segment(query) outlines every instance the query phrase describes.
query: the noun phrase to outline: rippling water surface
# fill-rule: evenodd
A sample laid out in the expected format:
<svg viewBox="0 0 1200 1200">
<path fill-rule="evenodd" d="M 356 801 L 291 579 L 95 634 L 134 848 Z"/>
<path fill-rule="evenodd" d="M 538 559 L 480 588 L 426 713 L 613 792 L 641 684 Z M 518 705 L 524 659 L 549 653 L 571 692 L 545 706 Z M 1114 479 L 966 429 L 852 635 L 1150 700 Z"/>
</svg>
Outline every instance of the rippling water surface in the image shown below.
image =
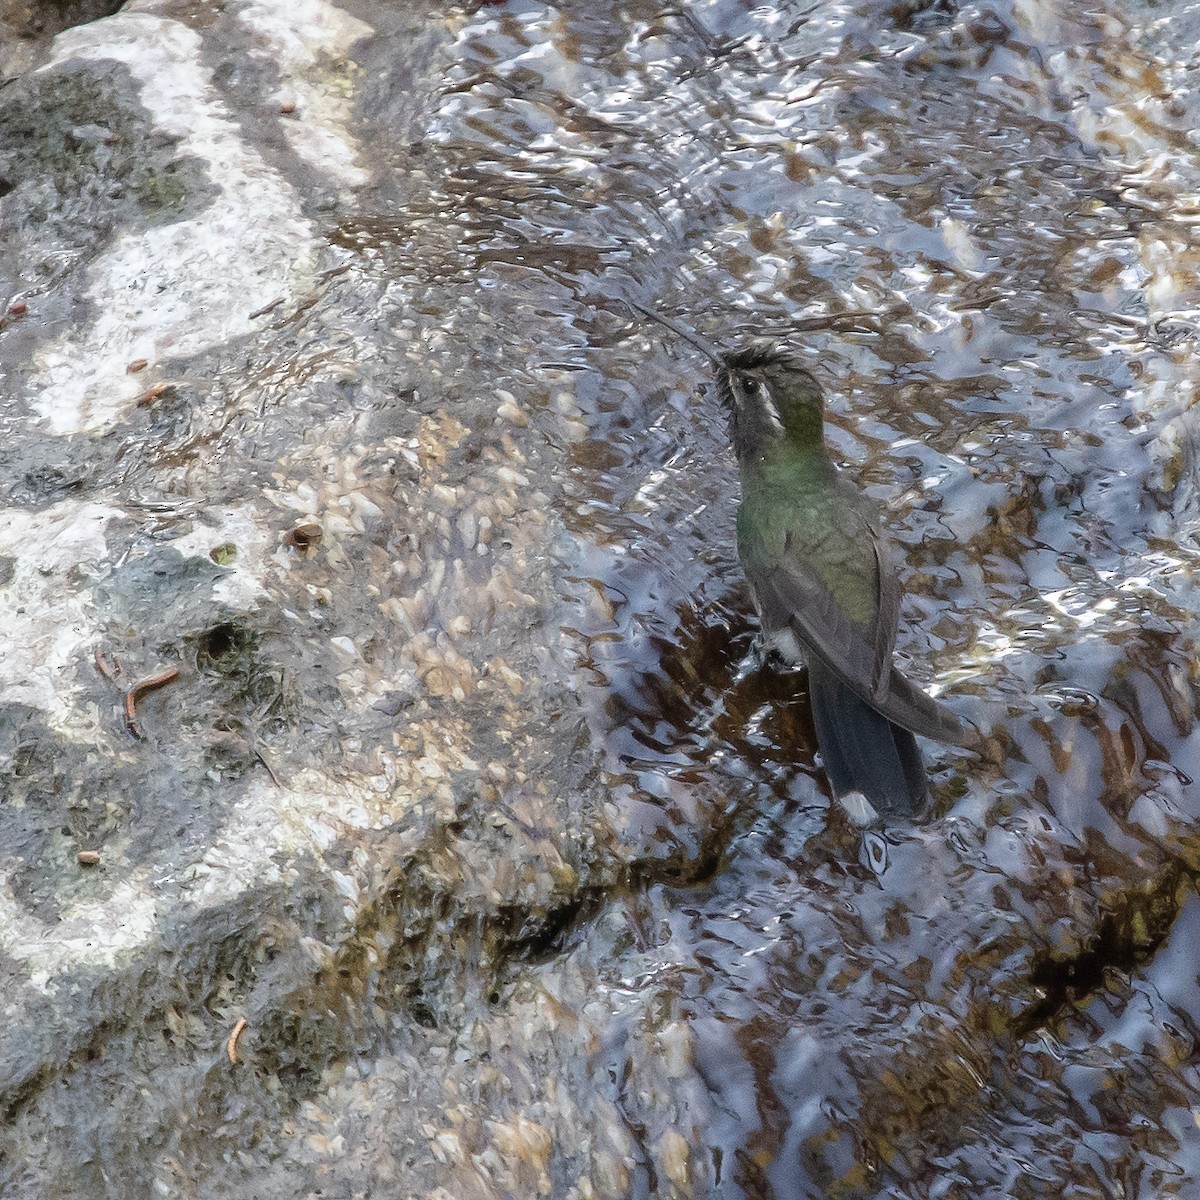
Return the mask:
<svg viewBox="0 0 1200 1200">
<path fill-rule="evenodd" d="M 726 1195 L 973 1195 L 1168 1195 L 1197 1177 L 1192 1017 L 1199 1010 L 1193 965 L 1180 998 L 1157 982 L 1170 955 L 1190 963 L 1195 751 L 1193 465 L 1184 411 L 1194 389 L 1193 104 L 1186 69 L 1173 66 L 1174 33 L 1144 17 L 1031 4 L 723 4 L 485 5 L 462 25 L 428 153 L 448 168 L 432 209 L 451 203 L 442 273 L 364 228 L 355 243 L 386 272 L 412 272 L 432 301 L 471 280 L 474 299 L 451 315 L 451 337 L 478 338 L 553 443 L 563 440 L 560 396 L 570 397 L 569 470 L 551 492 L 564 532 L 577 658 L 629 874 L 629 891 L 570 942 L 569 958 L 626 1018 L 623 1034 L 609 1034 L 596 1079 L 643 1151 L 628 1167 L 629 1195 L 661 1194 L 669 1185 Z M 830 394 L 830 438 L 845 469 L 887 508 L 908 589 L 898 650 L 905 669 L 971 715 L 990 734 L 983 758 L 929 747 L 938 817 L 926 826 L 855 835 L 828 808 L 801 681 L 751 669 L 751 612 L 731 538 L 739 485 L 705 361 L 659 329 L 632 320 L 623 299 L 653 305 L 725 346 L 755 334 L 795 340 Z M 666 1130 L 674 1127 L 697 1149 L 675 1177 Z M 672 1071 L 670 1042 L 682 1027 L 690 1071 Z M 798 335 L 806 317 L 869 313 Z"/>
</svg>

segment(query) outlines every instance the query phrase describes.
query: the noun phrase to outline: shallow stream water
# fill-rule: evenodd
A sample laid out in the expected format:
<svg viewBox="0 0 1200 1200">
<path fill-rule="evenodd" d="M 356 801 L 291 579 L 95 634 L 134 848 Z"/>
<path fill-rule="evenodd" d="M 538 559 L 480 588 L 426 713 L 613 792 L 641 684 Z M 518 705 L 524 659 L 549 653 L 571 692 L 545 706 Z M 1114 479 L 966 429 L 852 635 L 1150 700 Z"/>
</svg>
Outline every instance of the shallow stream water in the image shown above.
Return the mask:
<svg viewBox="0 0 1200 1200">
<path fill-rule="evenodd" d="M 622 1119 L 645 1140 L 629 1194 L 662 1191 L 664 1108 L 707 1149 L 690 1160 L 692 1186 L 724 1195 L 908 1195 L 1165 1195 L 1195 1179 L 1194 966 L 1183 1011 L 1152 983 L 1164 954 L 1185 959 L 1195 836 L 1194 507 L 1188 407 L 1194 395 L 1196 105 L 1175 55 L 1186 14 L 1083 13 L 1052 5 L 660 5 L 483 7 L 461 32 L 436 148 L 462 183 L 457 246 L 515 377 L 573 394 L 585 432 L 572 446 L 560 510 L 577 552 L 578 653 L 633 880 L 620 915 L 580 931 L 572 954 L 608 993 L 631 995 L 628 1041 L 613 1040 L 607 1070 Z M 652 305 L 726 347 L 756 334 L 793 340 L 829 391 L 832 442 L 845 468 L 888 508 L 907 587 L 899 660 L 988 731 L 983 759 L 930 747 L 938 818 L 925 827 L 853 836 L 829 813 L 800 681 L 746 670 L 753 626 L 731 539 L 738 484 L 705 361 L 662 330 L 631 320 L 622 299 Z M 687 1026 L 698 1082 L 689 1090 L 644 1082 L 646 1044 L 660 1045 L 677 1022 Z M 865 310 L 828 333 L 795 333 L 804 320 Z M 1134 1048 L 1170 1040 L 1168 1059 Z"/>
</svg>

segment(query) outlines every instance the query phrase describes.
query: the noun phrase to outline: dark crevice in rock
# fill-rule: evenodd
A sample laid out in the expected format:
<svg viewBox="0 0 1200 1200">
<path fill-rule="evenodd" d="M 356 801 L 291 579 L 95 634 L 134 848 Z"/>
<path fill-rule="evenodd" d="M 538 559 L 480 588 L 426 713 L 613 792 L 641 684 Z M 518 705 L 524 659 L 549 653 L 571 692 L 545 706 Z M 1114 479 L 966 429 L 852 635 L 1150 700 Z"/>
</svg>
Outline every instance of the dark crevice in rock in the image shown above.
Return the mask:
<svg viewBox="0 0 1200 1200">
<path fill-rule="evenodd" d="M 731 819 L 711 829 L 701 841 L 697 851 L 685 858 L 676 858 L 639 865 L 631 873 L 632 886 L 639 892 L 659 883 L 677 887 L 699 886 L 711 882 L 722 868 L 729 845 L 737 831 L 737 824 Z"/>
<path fill-rule="evenodd" d="M 6 1127 L 11 1126 L 26 1107 L 30 1105 L 44 1090 L 56 1073 L 44 1062 L 37 1071 L 27 1076 L 6 1089 L 0 1099 L 0 1124 Z M 0 1146 L 0 1163 L 5 1159 L 5 1151 Z"/>
<path fill-rule="evenodd" d="M 501 936 L 502 953 L 506 960 L 513 963 L 532 964 L 546 962 L 569 948 L 576 934 L 596 917 L 608 900 L 610 891 L 599 888 L 584 888 L 562 906 L 536 917 L 527 912 L 514 912 L 511 916 L 511 934 Z"/>
<path fill-rule="evenodd" d="M 335 956 L 329 973 L 338 977 L 341 992 L 369 995 L 386 1009 L 403 1011 L 418 1027 L 453 1031 L 462 1025 L 465 1013 L 480 1004 L 496 1004 L 513 965 L 544 962 L 570 947 L 573 936 L 595 918 L 613 889 L 605 879 L 586 884 L 544 902 L 501 904 L 491 908 L 485 900 L 472 904 L 448 894 L 433 862 L 453 854 L 457 839 L 448 837 L 446 846 L 431 846 L 427 852 L 405 858 L 394 870 L 393 884 L 360 912 L 354 933 Z M 596 874 L 585 865 L 574 868 L 585 877 Z"/>
</svg>

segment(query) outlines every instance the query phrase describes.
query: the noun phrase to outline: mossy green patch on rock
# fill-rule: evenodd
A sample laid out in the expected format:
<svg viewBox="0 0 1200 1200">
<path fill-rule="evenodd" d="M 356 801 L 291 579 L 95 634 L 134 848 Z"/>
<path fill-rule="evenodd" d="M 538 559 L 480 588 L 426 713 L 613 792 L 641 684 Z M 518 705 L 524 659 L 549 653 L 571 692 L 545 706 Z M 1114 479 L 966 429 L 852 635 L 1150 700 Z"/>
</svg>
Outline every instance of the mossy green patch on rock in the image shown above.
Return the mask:
<svg viewBox="0 0 1200 1200">
<path fill-rule="evenodd" d="M 0 99 L 0 191 L 5 193 L 6 226 L 20 231 L 30 252 L 48 254 L 58 250 L 91 248 L 119 225 L 179 219 L 188 203 L 215 191 L 198 162 L 175 157 L 176 139 L 156 132 L 129 71 L 121 64 L 76 64 L 24 77 Z"/>
</svg>

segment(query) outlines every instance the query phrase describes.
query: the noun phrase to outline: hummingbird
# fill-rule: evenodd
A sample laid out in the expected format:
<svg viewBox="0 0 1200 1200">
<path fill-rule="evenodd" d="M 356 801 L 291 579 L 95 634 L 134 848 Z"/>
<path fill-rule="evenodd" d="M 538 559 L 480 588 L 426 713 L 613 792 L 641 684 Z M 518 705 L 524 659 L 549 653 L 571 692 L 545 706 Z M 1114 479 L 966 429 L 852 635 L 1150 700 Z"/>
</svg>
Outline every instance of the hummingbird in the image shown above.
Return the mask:
<svg viewBox="0 0 1200 1200">
<path fill-rule="evenodd" d="M 871 824 L 878 816 L 918 816 L 928 801 L 928 779 L 915 734 L 959 747 L 976 747 L 979 734 L 902 674 L 893 662 L 902 590 L 876 508 L 834 464 L 824 441 L 824 390 L 793 353 L 771 345 L 722 354 L 694 335 L 639 304 L 637 310 L 669 328 L 705 354 L 716 367 L 718 394 L 729 416 L 731 441 L 741 477 L 742 497 L 737 516 L 737 548 L 759 620 L 764 654 L 792 668 L 806 663 L 812 713 L 821 760 L 835 796 L 855 824 Z"/>
</svg>

